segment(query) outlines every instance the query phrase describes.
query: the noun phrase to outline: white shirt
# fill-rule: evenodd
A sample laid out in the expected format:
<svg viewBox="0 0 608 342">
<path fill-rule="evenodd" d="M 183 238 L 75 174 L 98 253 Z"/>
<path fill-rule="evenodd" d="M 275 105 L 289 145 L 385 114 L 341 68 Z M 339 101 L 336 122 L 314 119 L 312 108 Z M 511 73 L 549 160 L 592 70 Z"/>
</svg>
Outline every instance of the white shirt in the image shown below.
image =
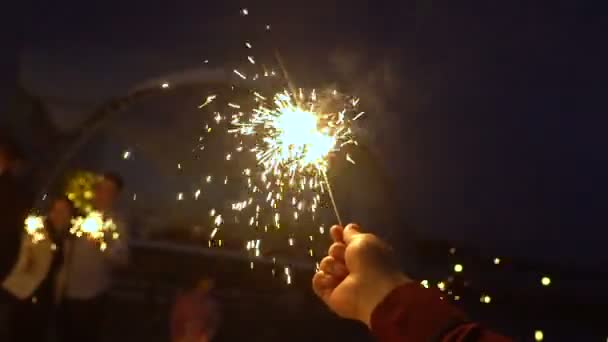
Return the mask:
<svg viewBox="0 0 608 342">
<path fill-rule="evenodd" d="M 128 250 L 128 238 L 127 231 L 124 221 L 117 219 L 117 216 L 105 214 L 111 217 L 116 225 L 119 236 L 118 240 L 107 241 L 107 250 L 101 251 L 98 243 L 93 242 L 84 238 L 76 238 L 66 242 L 70 245 L 66 249 L 66 280 L 64 296 L 70 299 L 88 300 L 103 294 L 108 291 L 112 283 L 112 273 L 115 267 L 119 266 L 123 266 L 127 264 L 129 255 Z"/>
<path fill-rule="evenodd" d="M 34 243 L 26 233 L 23 237 L 18 259 L 12 271 L 2 284 L 2 287 L 19 299 L 23 300 L 31 296 L 36 290 L 47 276 L 50 268 L 55 249 L 52 242 L 47 239 Z"/>
</svg>

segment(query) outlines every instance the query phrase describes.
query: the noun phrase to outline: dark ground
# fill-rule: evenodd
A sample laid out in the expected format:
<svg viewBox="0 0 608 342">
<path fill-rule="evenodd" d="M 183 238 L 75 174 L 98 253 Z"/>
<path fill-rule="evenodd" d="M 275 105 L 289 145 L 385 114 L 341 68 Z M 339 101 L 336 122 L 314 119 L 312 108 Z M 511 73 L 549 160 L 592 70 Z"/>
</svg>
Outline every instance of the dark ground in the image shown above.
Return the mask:
<svg viewBox="0 0 608 342">
<path fill-rule="evenodd" d="M 169 341 L 169 315 L 173 299 L 178 290 L 198 277 L 210 276 L 216 280 L 216 295 L 221 304 L 222 320 L 217 341 L 372 341 L 364 327 L 356 323 L 339 319 L 331 313 L 315 298 L 310 289 L 310 279 L 312 272 L 307 269 L 292 267 L 293 284 L 287 285 L 283 276 L 283 265 L 275 264 L 276 277 L 272 276 L 273 263 L 256 262 L 254 270 L 250 269 L 249 261 L 244 257 L 220 255 L 214 250 L 203 248 L 184 248 L 174 244 L 172 248 L 146 247 L 141 245 L 134 248 L 131 267 L 119 274 L 117 284 L 111 294 L 104 341 Z M 472 277 L 471 286 L 457 290 L 464 299 L 458 302 L 473 318 L 496 330 L 523 341 L 532 341 L 535 329 L 543 329 L 546 341 L 604 341 L 608 335 L 601 312 L 608 306 L 608 300 L 601 293 L 569 290 L 559 285 L 530 291 L 504 286 L 491 287 L 490 284 L 515 277 L 525 284 L 532 276 L 519 269 L 520 265 L 505 260 L 505 269 L 501 272 L 483 270 L 484 279 Z M 435 257 L 425 254 L 427 272 L 444 267 L 447 258 Z M 479 305 L 479 291 L 488 289 L 492 296 L 492 305 Z M 569 272 L 558 273 L 553 269 L 552 276 L 560 282 L 567 282 Z M 608 280 L 597 273 L 589 282 L 603 284 Z M 584 274 L 569 274 L 573 279 L 580 279 Z M 529 289 L 530 285 L 520 284 L 524 288 Z M 475 272 L 469 267 L 468 272 Z"/>
<path fill-rule="evenodd" d="M 172 300 L 179 288 L 198 276 L 212 276 L 216 281 L 216 295 L 221 302 L 222 322 L 217 341 L 333 341 L 347 336 L 349 341 L 369 341 L 366 331 L 360 324 L 337 319 L 318 302 L 309 289 L 310 275 L 306 272 L 295 272 L 293 285 L 287 285 L 283 277 L 283 266 L 276 266 L 277 277 L 272 277 L 272 265 L 257 263 L 253 271 L 248 261 L 225 258 L 217 258 L 201 255 L 196 256 L 189 253 L 162 252 L 140 249 L 135 253 L 134 268 L 125 273 L 113 294 L 112 305 L 114 309 L 108 321 L 107 341 L 168 341 L 169 314 Z"/>
<path fill-rule="evenodd" d="M 275 265 L 277 277 L 272 276 L 272 264 L 257 263 L 253 271 L 246 259 L 221 257 L 204 254 L 209 249 L 202 249 L 200 254 L 138 248 L 134 254 L 133 267 L 123 275 L 113 295 L 113 309 L 108 325 L 108 341 L 167 341 L 169 305 L 178 288 L 197 276 L 211 276 L 217 280 L 217 295 L 222 304 L 223 321 L 217 341 L 372 341 L 366 330 L 359 324 L 339 319 L 325 309 L 310 290 L 311 271 L 293 268 L 293 284 L 288 286 L 282 276 L 283 266 Z M 464 300 L 458 303 L 475 319 L 480 320 L 492 328 L 524 341 L 532 340 L 534 330 L 543 329 L 547 341 L 604 341 L 608 333 L 598 312 L 608 306 L 608 300 L 597 293 L 585 293 L 575 290 L 571 291 L 559 285 L 534 291 L 505 287 L 492 287 L 488 284 L 513 277 L 515 271 L 520 282 L 526 282 L 531 276 L 521 269 L 512 261 L 503 272 L 481 271 L 488 279 L 475 279 L 470 287 L 460 290 Z M 480 305 L 478 290 L 483 289 L 492 289 L 493 305 Z M 426 256 L 428 270 L 437 269 L 445 262 Z M 569 273 L 562 269 L 562 273 L 553 273 L 562 283 L 567 281 Z M 603 284 L 607 279 L 595 274 L 596 279 L 588 279 Z M 582 274 L 569 274 L 579 280 Z"/>
</svg>

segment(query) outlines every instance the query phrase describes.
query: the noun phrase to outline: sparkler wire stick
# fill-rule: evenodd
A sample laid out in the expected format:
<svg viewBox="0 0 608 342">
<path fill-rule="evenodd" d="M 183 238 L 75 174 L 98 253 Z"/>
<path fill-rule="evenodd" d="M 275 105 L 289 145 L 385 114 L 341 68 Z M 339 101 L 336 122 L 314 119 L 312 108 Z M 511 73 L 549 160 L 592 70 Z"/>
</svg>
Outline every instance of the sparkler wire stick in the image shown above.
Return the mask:
<svg viewBox="0 0 608 342">
<path fill-rule="evenodd" d="M 293 84 L 290 79 L 282 58 L 279 52 L 275 50 L 275 56 L 280 67 L 282 71 L 284 78 L 287 83 L 287 85 L 292 94 L 297 94 L 295 86 Z M 295 100 L 297 105 L 300 106 L 300 103 L 298 103 L 298 99 L 296 95 Z"/>
<path fill-rule="evenodd" d="M 324 170 L 322 173 L 324 177 L 327 186 L 330 199 L 339 225 L 342 226 L 342 222 L 341 217 L 338 210 L 334 196 L 333 191 L 326 172 Z"/>
</svg>

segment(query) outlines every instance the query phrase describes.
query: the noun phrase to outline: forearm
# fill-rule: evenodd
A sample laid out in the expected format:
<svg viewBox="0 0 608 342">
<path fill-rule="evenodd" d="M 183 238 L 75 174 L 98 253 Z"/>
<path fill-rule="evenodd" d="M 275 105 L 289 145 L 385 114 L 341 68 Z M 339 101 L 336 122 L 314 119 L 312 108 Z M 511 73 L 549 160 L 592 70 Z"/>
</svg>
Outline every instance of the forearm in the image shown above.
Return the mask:
<svg viewBox="0 0 608 342">
<path fill-rule="evenodd" d="M 479 324 L 469 322 L 463 312 L 440 298 L 441 294 L 434 290 L 423 289 L 417 283 L 410 283 L 401 286 L 392 291 L 375 309 L 371 318 L 371 327 L 373 333 L 380 342 L 407 341 L 430 341 L 451 342 L 466 341 L 489 342 L 502 342 L 511 340 L 482 328 Z"/>
</svg>

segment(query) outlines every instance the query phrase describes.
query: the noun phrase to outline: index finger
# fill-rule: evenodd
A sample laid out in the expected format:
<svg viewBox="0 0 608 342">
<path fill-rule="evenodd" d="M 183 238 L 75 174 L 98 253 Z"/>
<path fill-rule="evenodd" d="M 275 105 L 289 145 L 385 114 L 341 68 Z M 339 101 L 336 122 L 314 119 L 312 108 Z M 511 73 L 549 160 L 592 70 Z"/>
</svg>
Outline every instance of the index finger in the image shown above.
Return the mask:
<svg viewBox="0 0 608 342">
<path fill-rule="evenodd" d="M 343 233 L 344 228 L 338 225 L 334 225 L 330 230 L 330 234 L 331 236 L 333 241 L 338 243 L 342 243 L 344 242 Z"/>
</svg>

